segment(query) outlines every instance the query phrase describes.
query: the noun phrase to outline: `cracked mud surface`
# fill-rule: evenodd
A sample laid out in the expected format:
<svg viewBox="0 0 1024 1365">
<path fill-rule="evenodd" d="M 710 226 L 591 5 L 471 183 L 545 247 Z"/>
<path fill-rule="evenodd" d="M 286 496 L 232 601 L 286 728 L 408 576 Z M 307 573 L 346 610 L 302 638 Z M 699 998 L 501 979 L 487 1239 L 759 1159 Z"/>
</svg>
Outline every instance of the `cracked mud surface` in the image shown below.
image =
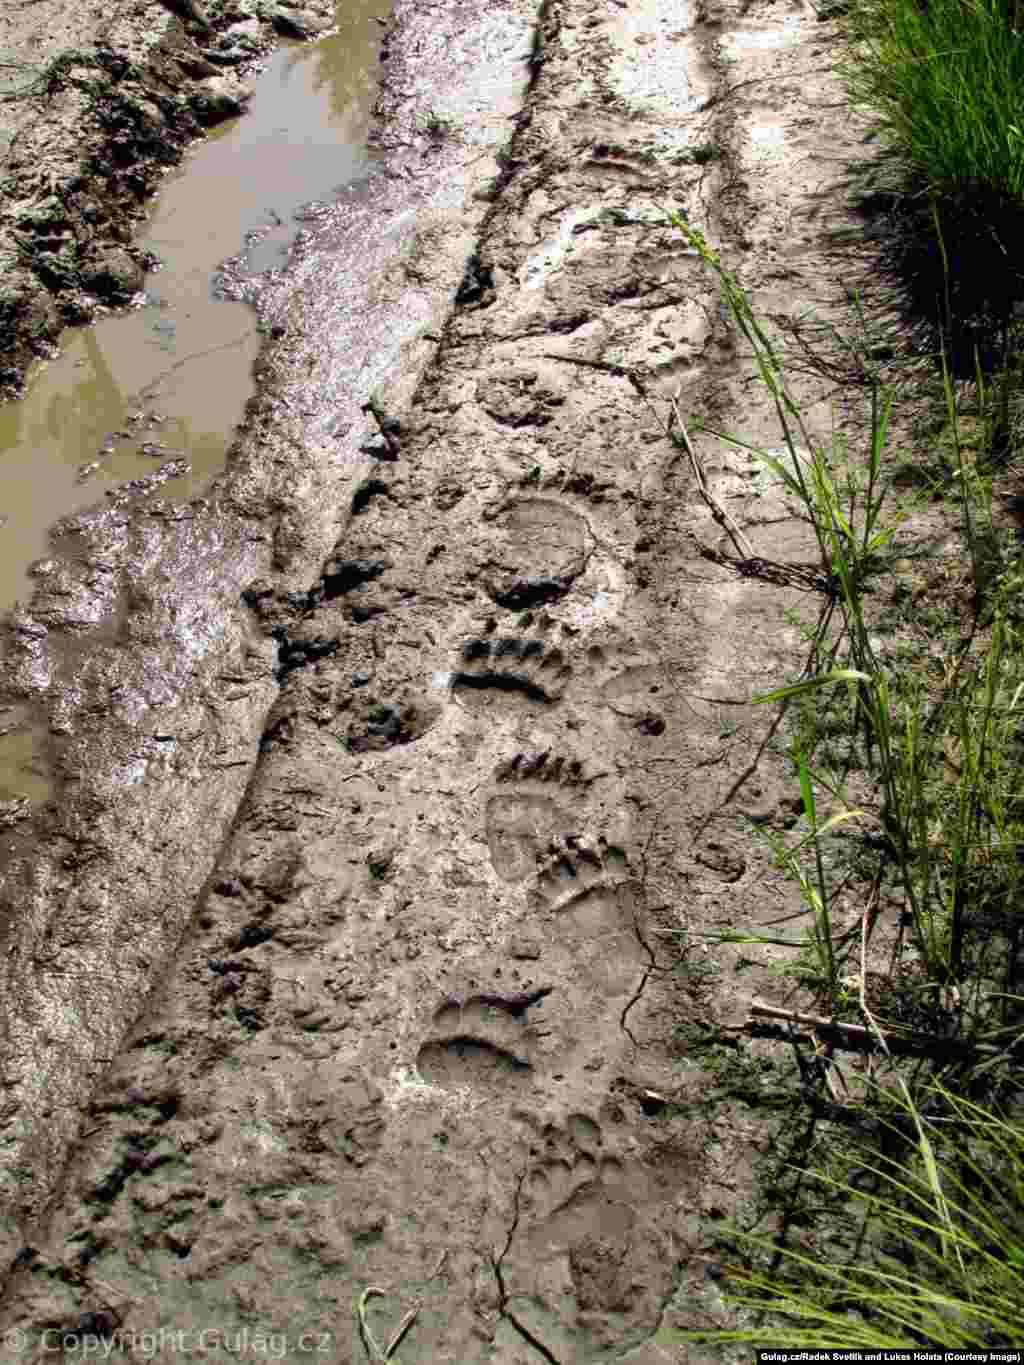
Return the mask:
<svg viewBox="0 0 1024 1365">
<path fill-rule="evenodd" d="M 313 216 L 288 273 L 259 302 L 276 335 L 230 469 L 206 504 L 102 512 L 67 527 L 67 572 L 7 632 L 11 700 L 46 733 L 59 799 L 0 829 L 5 956 L 2 1152 L 7 1288 L 0 1329 L 19 1327 L 40 1362 L 49 1330 L 139 1338 L 147 1330 L 284 1333 L 290 1359 L 366 1360 L 355 1305 L 372 1286 L 364 1323 L 381 1344 L 418 1308 L 397 1354 L 405 1362 L 682 1361 L 671 1330 L 707 1312 L 701 1254 L 750 1179 L 751 1134 L 710 1127 L 698 1104 L 709 1083 L 678 1032 L 689 1021 L 741 1023 L 752 994 L 772 995 L 773 949 L 717 950 L 714 981 L 681 971 L 678 931 L 778 918 L 792 903 L 737 819 L 784 822 L 791 792 L 772 753 L 753 766 L 771 720 L 743 698 L 794 668 L 801 637 L 785 618 L 802 593 L 744 576 L 713 558 L 720 532 L 663 427 L 669 398 L 770 445 L 775 431 L 705 274 L 678 234 L 651 221 L 667 203 L 687 208 L 770 311 L 841 300 L 842 263 L 828 256 L 825 231 L 843 215 L 834 156 L 857 139 L 831 77 L 805 78 L 831 34 L 805 3 L 706 4 L 690 15 L 668 0 L 518 0 L 494 9 L 398 0 L 379 109 L 388 176 Z M 766 557 L 810 559 L 808 529 L 754 479 L 754 463 L 708 439 L 702 446 L 708 480 Z M 363 255 L 374 267 L 357 323 L 342 285 Z M 432 108 L 455 121 L 446 139 L 422 135 L 414 121 Z M 691 152 L 713 141 L 730 160 L 703 164 Z M 748 77 L 767 78 L 724 101 L 714 95 Z M 370 373 L 387 419 L 368 418 Z"/>
</svg>

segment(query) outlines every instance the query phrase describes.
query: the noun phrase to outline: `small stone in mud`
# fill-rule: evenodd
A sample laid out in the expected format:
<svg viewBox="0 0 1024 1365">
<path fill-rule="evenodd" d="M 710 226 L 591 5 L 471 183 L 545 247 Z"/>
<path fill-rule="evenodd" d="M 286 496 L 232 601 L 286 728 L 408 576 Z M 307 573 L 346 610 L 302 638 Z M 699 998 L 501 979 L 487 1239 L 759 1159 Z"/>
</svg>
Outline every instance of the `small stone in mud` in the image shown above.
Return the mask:
<svg viewBox="0 0 1024 1365">
<path fill-rule="evenodd" d="M 331 600 L 350 591 L 354 588 L 381 575 L 387 566 L 381 561 L 369 560 L 338 561 L 324 573 L 321 581 L 324 600 Z"/>
<path fill-rule="evenodd" d="M 389 442 L 382 438 L 371 438 L 359 446 L 359 452 L 383 461 L 393 462 L 398 459 L 398 453 Z"/>
<path fill-rule="evenodd" d="M 209 126 L 228 118 L 240 115 L 252 94 L 251 88 L 236 80 L 224 75 L 217 75 L 206 78 L 191 98 L 191 104 L 198 117 Z"/>
<path fill-rule="evenodd" d="M 223 976 L 229 973 L 247 972 L 252 969 L 252 964 L 233 960 L 223 960 L 210 958 L 207 962 L 208 969 L 216 975 Z"/>
<path fill-rule="evenodd" d="M 358 672 L 353 674 L 351 684 L 354 688 L 366 686 L 371 682 L 371 675 L 364 672 Z"/>
<path fill-rule="evenodd" d="M 274 937 L 274 930 L 266 925 L 255 921 L 243 927 L 236 938 L 235 945 L 236 949 L 244 949 L 258 946 Z"/>
<path fill-rule="evenodd" d="M 339 640 L 321 637 L 311 640 L 291 640 L 283 627 L 277 627 L 270 633 L 278 643 L 278 662 L 275 675 L 279 684 L 292 672 L 336 653 L 340 646 Z"/>
<path fill-rule="evenodd" d="M 644 734 L 654 736 L 662 734 L 665 730 L 666 726 L 664 719 L 655 713 L 651 713 L 644 716 L 640 721 L 638 725 L 639 730 Z"/>
<path fill-rule="evenodd" d="M 114 247 L 102 253 L 90 263 L 83 266 L 80 273 L 86 287 L 103 299 L 114 300 L 132 296 L 143 287 L 144 271 L 126 250 Z"/>
<path fill-rule="evenodd" d="M 455 304 L 464 306 L 468 304 L 478 303 L 485 305 L 493 300 L 494 288 L 493 268 L 482 263 L 478 254 L 475 253 L 468 258 L 463 278 L 455 296 Z"/>
<path fill-rule="evenodd" d="M 329 26 L 307 11 L 286 9 L 282 6 L 272 10 L 269 16 L 276 32 L 282 36 L 301 40 L 316 37 Z"/>
<path fill-rule="evenodd" d="M 98 1311 L 88 1311 L 81 1314 L 72 1330 L 72 1335 L 76 1337 L 83 1335 L 101 1339 L 110 1337 L 120 1323 L 120 1319 L 108 1310 Z"/>
</svg>

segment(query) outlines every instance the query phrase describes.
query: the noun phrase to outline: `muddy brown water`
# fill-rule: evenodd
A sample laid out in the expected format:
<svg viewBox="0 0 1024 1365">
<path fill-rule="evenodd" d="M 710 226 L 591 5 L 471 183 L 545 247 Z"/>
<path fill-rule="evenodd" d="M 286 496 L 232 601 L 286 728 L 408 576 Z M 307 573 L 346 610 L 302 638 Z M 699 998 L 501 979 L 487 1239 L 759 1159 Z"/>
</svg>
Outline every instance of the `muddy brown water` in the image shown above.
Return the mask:
<svg viewBox="0 0 1024 1365">
<path fill-rule="evenodd" d="M 162 491 L 184 497 L 198 495 L 221 468 L 232 434 L 253 391 L 252 366 L 261 340 L 252 308 L 217 296 L 217 267 L 243 250 L 240 271 L 252 275 L 282 266 L 300 225 L 295 215 L 307 202 L 362 179 L 372 167 L 366 141 L 376 82 L 381 29 L 375 20 L 388 12 L 386 0 L 348 0 L 339 8 L 338 31 L 312 45 L 291 44 L 275 53 L 258 79 L 248 114 L 218 129 L 192 152 L 155 199 L 150 222 L 139 243 L 166 263 L 145 280 L 145 303 L 127 315 L 111 315 L 93 327 L 66 332 L 58 356 L 38 366 L 23 400 L 0 409 L 0 614 L 32 593 L 31 564 L 47 554 L 49 528 L 61 517 L 90 506 L 119 484 L 152 472 L 169 460 L 186 460 L 191 472 L 171 480 Z"/>
<path fill-rule="evenodd" d="M 280 268 L 301 225 L 297 215 L 311 200 L 363 179 L 373 167 L 366 140 L 376 84 L 381 29 L 375 20 L 388 12 L 385 0 L 349 0 L 340 8 L 337 32 L 311 45 L 293 43 L 274 53 L 258 77 L 248 114 L 220 128 L 192 152 L 156 198 L 141 244 L 165 262 L 145 280 L 145 301 L 135 310 L 65 334 L 59 355 L 37 367 L 23 400 L 0 407 L 0 615 L 32 594 L 32 566 L 48 554 L 50 528 L 59 518 L 89 507 L 122 484 L 177 461 L 186 469 L 159 490 L 185 499 L 200 494 L 223 466 L 225 454 L 253 388 L 252 368 L 261 340 L 255 312 L 245 303 L 226 300 L 217 289 L 220 264 L 234 257 L 236 280 Z M 46 799 L 51 783 L 40 729 L 18 713 L 0 713 L 0 798 Z"/>
</svg>

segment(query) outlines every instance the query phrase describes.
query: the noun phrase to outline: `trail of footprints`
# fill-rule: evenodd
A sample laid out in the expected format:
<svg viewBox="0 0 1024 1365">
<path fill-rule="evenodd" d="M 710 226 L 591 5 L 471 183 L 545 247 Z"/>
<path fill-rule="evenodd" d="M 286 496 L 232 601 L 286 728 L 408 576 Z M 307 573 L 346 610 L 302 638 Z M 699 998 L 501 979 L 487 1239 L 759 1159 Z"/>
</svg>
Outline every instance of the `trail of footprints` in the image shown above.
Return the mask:
<svg viewBox="0 0 1024 1365">
<path fill-rule="evenodd" d="M 428 1084 L 498 1096 L 534 1086 L 540 1073 L 557 1069 L 617 1022 L 650 961 L 638 931 L 637 900 L 625 851 L 590 831 L 588 775 L 578 758 L 550 749 L 517 752 L 496 767 L 483 806 L 484 835 L 494 873 L 506 886 L 526 889 L 534 926 L 543 928 L 544 961 L 558 985 L 556 1013 L 545 998 L 556 993 L 550 985 L 519 995 L 477 993 L 443 1001 L 435 1011 L 417 1057 L 417 1071 Z M 514 506 L 499 522 L 499 562 L 486 564 L 487 589 L 498 606 L 526 608 L 510 630 L 492 616 L 478 634 L 464 640 L 449 679 L 453 697 L 470 708 L 524 704 L 541 712 L 559 704 L 575 674 L 564 641 L 577 632 L 558 625 L 544 605 L 562 598 L 585 566 L 589 529 L 583 519 L 545 499 L 527 499 Z M 580 1118 L 574 1159 L 554 1158 L 536 1169 L 523 1196 L 550 1212 L 594 1180 L 598 1159 L 584 1151 L 588 1120 Z M 593 688 L 594 700 L 638 721 L 647 719 L 667 679 L 659 669 L 619 667 L 620 684 Z M 584 674 L 607 674 L 626 662 L 598 647 L 587 651 Z"/>
</svg>

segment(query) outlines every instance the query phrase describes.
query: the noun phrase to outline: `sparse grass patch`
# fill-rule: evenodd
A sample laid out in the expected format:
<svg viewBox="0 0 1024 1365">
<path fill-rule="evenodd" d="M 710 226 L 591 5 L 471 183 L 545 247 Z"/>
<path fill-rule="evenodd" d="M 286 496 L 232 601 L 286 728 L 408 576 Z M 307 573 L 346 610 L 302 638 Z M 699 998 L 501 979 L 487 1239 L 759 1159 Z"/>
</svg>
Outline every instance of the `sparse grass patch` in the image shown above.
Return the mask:
<svg viewBox="0 0 1024 1365">
<path fill-rule="evenodd" d="M 832 1146 L 831 1172 L 816 1164 L 791 1170 L 809 1194 L 810 1218 L 790 1220 L 795 1237 L 774 1237 L 742 1228 L 732 1230 L 734 1265 L 729 1268 L 727 1301 L 743 1325 L 707 1332 L 679 1333 L 680 1341 L 755 1342 L 760 1346 L 888 1349 L 936 1346 L 959 1350 L 1016 1347 L 1024 1335 L 1024 1130 L 1012 1115 L 981 1106 L 938 1084 L 917 1104 L 904 1092 L 874 1091 L 872 1154 L 865 1156 L 865 1142 Z"/>
<path fill-rule="evenodd" d="M 697 230 L 670 214 L 716 276 L 777 413 L 784 446 L 766 452 L 718 430 L 719 439 L 753 452 L 803 507 L 828 577 L 817 619 L 804 630 L 809 653 L 804 674 L 756 699 L 786 708 L 788 757 L 801 795 L 796 827 L 759 832 L 802 897 L 804 930 L 799 933 L 735 926 L 704 938 L 731 944 L 771 944 L 792 950 L 778 970 L 810 991 L 825 1018 L 783 1011 L 799 1057 L 795 1021 L 821 1046 L 801 1061 L 799 1095 L 833 1131 L 827 1142 L 806 1147 L 791 1172 L 800 1196 L 767 1233 L 754 1222 L 736 1228 L 726 1290 L 733 1326 L 685 1338 L 784 1346 L 989 1348 L 1019 1344 L 1024 1324 L 1024 1143 L 1020 1083 L 1024 1041 L 1024 792 L 1024 553 L 1017 537 L 998 529 L 993 514 L 994 477 L 1009 449 L 1006 403 L 996 397 L 979 363 L 972 384 L 958 383 L 943 354 L 938 378 L 944 408 L 941 488 L 957 502 L 963 551 L 960 575 L 929 608 L 914 604 L 912 638 L 888 641 L 879 618 L 908 608 L 893 567 L 907 562 L 909 547 L 896 541 L 907 509 L 894 494 L 887 442 L 899 390 L 867 365 L 859 373 L 867 410 L 862 451 L 815 440 L 787 383 L 779 356 L 740 286 Z M 882 897 L 900 929 L 885 972 L 868 955 Z M 853 882 L 860 904 L 852 919 L 841 896 Z M 848 1073 L 835 1052 L 861 1050 Z M 693 940 L 683 940 L 684 958 L 692 962 Z"/>
<path fill-rule="evenodd" d="M 724 155 L 722 148 L 713 142 L 706 142 L 687 149 L 680 159 L 686 164 L 702 166 L 722 159 Z"/>
</svg>

